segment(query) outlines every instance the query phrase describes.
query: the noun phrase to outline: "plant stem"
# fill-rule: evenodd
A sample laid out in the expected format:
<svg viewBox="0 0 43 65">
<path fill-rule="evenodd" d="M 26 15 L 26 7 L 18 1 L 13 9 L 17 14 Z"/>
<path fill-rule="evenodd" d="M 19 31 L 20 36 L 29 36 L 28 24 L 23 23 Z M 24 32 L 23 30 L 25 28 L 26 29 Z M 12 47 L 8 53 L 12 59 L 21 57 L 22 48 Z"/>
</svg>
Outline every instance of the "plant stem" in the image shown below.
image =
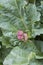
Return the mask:
<svg viewBox="0 0 43 65">
<path fill-rule="evenodd" d="M 16 4 L 18 11 L 19 14 L 22 22 L 26 30 L 28 30 L 28 29 L 27 25 L 26 25 L 21 13 L 20 12 L 17 4 L 17 0 L 16 0 Z"/>
</svg>

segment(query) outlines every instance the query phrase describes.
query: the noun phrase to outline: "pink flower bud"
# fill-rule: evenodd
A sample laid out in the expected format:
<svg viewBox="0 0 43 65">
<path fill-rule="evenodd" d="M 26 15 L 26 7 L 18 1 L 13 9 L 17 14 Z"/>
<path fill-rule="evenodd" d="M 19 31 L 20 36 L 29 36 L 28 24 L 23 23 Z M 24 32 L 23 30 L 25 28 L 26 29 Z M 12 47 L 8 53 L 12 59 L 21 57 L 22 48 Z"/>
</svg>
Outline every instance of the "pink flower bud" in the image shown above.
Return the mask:
<svg viewBox="0 0 43 65">
<path fill-rule="evenodd" d="M 17 34 L 17 37 L 19 40 L 26 41 L 28 40 L 28 36 L 27 33 L 23 33 L 23 31 L 19 30 Z"/>
<path fill-rule="evenodd" d="M 23 35 L 23 31 L 19 30 L 17 34 L 17 35 L 21 35 L 19 36 Z"/>
<path fill-rule="evenodd" d="M 24 36 L 24 40 L 27 41 L 28 40 L 28 36 L 27 33 L 24 33 L 23 36 Z"/>
<path fill-rule="evenodd" d="M 23 36 L 18 36 L 17 38 L 20 40 L 24 39 L 23 38 Z"/>
<path fill-rule="evenodd" d="M 23 38 L 23 31 L 19 30 L 17 34 L 17 38 L 20 40 L 24 39 Z"/>
</svg>

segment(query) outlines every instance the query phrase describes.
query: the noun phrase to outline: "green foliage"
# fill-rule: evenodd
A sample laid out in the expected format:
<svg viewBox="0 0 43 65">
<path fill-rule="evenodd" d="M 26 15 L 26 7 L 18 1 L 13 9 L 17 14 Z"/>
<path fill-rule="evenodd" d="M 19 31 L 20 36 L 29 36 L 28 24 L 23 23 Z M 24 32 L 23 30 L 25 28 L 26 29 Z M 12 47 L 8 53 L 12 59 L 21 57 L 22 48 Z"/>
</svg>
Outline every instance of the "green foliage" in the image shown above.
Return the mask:
<svg viewBox="0 0 43 65">
<path fill-rule="evenodd" d="M 41 6 L 40 7 L 36 7 L 35 2 L 34 0 L 34 3 L 29 3 L 28 5 L 27 1 L 23 0 L 7 0 L 9 1 L 5 0 L 7 1 L 3 0 L 5 1 L 0 1 L 0 41 L 4 47 L 5 45 L 6 48 L 10 48 L 11 46 L 12 49 L 10 53 L 8 55 L 3 62 L 3 65 L 41 65 L 43 64 L 36 59 L 43 59 L 43 58 L 42 54 L 40 57 L 40 55 L 43 51 L 43 46 L 42 48 L 43 44 L 43 41 L 40 42 L 39 40 L 38 43 L 35 39 L 35 41 L 31 40 L 33 39 L 38 35 L 43 34 L 43 24 L 40 23 L 43 23 L 43 20 L 41 19 L 43 15 L 42 12 L 43 14 L 43 2 L 41 2 Z M 18 30 L 22 30 L 22 31 L 27 33 L 28 35 L 28 40 L 26 41 L 21 41 L 17 39 L 17 34 Z M 36 46 L 33 44 L 36 43 Z M 42 13 L 40 13 L 41 10 Z M 38 44 L 39 43 L 41 44 Z"/>
<path fill-rule="evenodd" d="M 29 4 L 28 6 L 26 6 L 27 2 L 23 0 L 23 1 L 20 1 L 19 0 L 17 1 L 15 0 L 15 1 L 8 1 L 7 4 L 5 3 L 4 4 L 0 4 L 0 13 L 1 15 L 0 15 L 0 27 L 3 33 L 2 39 L 3 39 L 3 37 L 6 38 L 6 37 L 10 37 L 11 38 L 13 37 L 13 39 L 14 39 L 16 34 L 15 34 L 19 29 L 22 30 L 26 32 L 26 30 L 30 37 L 32 37 L 32 36 L 34 37 L 33 35 L 36 33 L 34 32 L 34 25 L 36 21 L 39 21 L 40 20 L 40 13 L 39 12 L 37 12 L 37 9 L 36 7 L 35 4 Z M 9 41 L 7 40 L 5 41 L 5 40 L 2 40 L 2 43 L 7 46 L 5 43 L 6 43 L 6 41 Z M 11 39 L 10 39 L 9 42 L 10 42 Z M 38 33 L 41 34 L 41 33 Z M 19 24 L 21 24 L 19 25 Z M 34 32 L 34 33 L 33 33 Z M 29 33 L 30 33 L 30 34 Z M 38 34 L 37 34 L 38 35 Z M 14 40 L 13 40 L 14 41 Z M 4 41 L 4 42 L 3 41 Z"/>
<path fill-rule="evenodd" d="M 27 64 L 31 65 L 30 62 L 34 59 L 35 55 L 35 53 L 33 52 L 29 52 L 27 48 L 27 50 L 23 49 L 18 48 L 20 47 L 15 47 L 11 52 L 6 58 L 3 64 L 6 65 L 11 65 L 9 64 L 13 65 L 29 65 Z M 32 64 L 36 63 L 34 64 L 37 65 L 37 64 L 34 60 Z M 38 65 L 40 65 L 39 63 Z M 10 62 L 11 63 L 9 63 L 9 62 Z"/>
</svg>

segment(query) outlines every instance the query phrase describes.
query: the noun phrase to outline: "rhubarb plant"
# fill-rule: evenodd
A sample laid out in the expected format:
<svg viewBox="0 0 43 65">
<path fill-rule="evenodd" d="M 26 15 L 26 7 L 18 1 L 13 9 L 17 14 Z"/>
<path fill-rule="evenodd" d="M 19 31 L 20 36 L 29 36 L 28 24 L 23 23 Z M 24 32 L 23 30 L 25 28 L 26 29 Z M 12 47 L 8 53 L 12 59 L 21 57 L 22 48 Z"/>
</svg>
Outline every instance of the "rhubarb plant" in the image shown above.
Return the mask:
<svg viewBox="0 0 43 65">
<path fill-rule="evenodd" d="M 39 55 L 43 52 L 43 41 L 40 41 L 34 40 L 37 35 L 39 35 L 43 34 L 43 26 L 41 26 L 41 21 L 40 23 L 41 19 L 41 12 L 39 11 L 42 11 L 43 4 L 42 6 L 43 3 L 41 1 L 41 6 L 39 7 L 36 6 L 35 2 L 33 3 L 29 3 L 25 0 L 3 0 L 1 1 L 0 2 L 0 30 L 2 34 L 0 36 L 0 41 L 4 47 L 5 46 L 7 48 L 12 48 L 12 49 L 9 53 L 5 58 L 3 61 L 3 65 L 42 65 L 43 63 L 37 60 L 40 60 L 38 59 L 42 60 L 43 59 L 43 55 Z M 37 46 L 35 44 L 36 42 Z M 40 47 L 40 51 L 39 49 Z M 38 43 L 40 44 L 37 44 Z"/>
</svg>

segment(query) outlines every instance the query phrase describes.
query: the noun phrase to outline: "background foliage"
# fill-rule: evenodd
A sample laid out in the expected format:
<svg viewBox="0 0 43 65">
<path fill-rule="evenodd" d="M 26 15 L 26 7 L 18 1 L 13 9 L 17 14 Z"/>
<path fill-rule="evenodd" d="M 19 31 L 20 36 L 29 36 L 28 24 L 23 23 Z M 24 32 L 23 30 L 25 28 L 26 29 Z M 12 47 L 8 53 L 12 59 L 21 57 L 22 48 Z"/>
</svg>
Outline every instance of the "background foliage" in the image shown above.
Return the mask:
<svg viewBox="0 0 43 65">
<path fill-rule="evenodd" d="M 10 1 L 6 0 L 0 0 L 0 65 L 43 65 L 43 1 L 41 0 L 35 0 L 37 1 L 33 0 L 25 0 L 27 1 L 23 0 L 8 0 Z M 22 30 L 28 34 L 29 40 L 26 41 L 28 42 L 23 42 L 18 40 L 16 36 L 17 32 L 19 29 Z"/>
</svg>

